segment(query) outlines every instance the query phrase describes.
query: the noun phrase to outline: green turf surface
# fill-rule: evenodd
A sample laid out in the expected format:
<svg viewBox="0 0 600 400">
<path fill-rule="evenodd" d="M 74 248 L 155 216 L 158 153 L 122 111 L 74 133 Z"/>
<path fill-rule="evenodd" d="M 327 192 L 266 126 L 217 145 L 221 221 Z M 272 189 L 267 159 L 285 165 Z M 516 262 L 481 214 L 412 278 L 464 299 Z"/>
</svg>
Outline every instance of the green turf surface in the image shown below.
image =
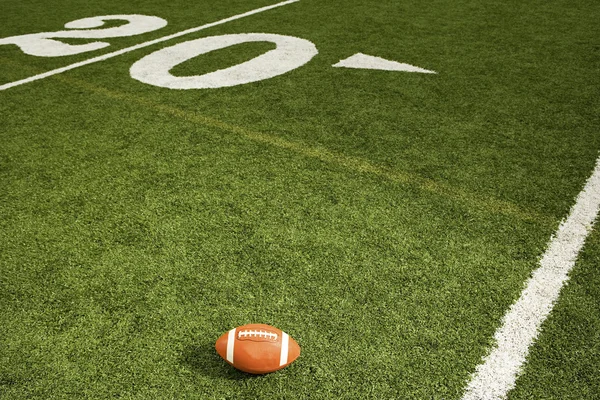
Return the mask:
<svg viewBox="0 0 600 400">
<path fill-rule="evenodd" d="M 544 326 L 540 339 L 532 351 L 529 362 L 522 377 L 517 383 L 517 389 L 508 397 L 512 400 L 523 399 L 597 399 L 600 395 L 600 378 L 598 378 L 597 369 L 600 358 L 600 280 L 598 276 L 598 267 L 600 263 L 600 236 L 597 231 L 588 239 L 588 246 L 581 256 L 581 262 L 571 275 L 570 284 L 563 289 L 560 301 Z"/>
<path fill-rule="evenodd" d="M 493 334 L 591 172 L 600 147 L 599 9 L 595 2 L 484 2 L 480 1 L 376 2 L 305 0 L 0 93 L 0 398 L 21 398 L 278 398 L 459 399 L 470 375 L 491 344 Z M 316 44 L 319 54 L 305 66 L 273 79 L 225 89 L 177 91 L 146 85 L 130 78 L 129 67 L 142 57 L 165 46 L 205 36 L 263 31 L 305 38 Z M 88 2 L 61 0 L 49 7 L 43 2 L 5 2 L 0 20 L 0 37 L 61 29 L 66 22 L 87 16 L 131 13 L 161 16 L 170 23 L 163 29 L 136 37 L 108 39 L 109 49 L 68 57 L 46 58 L 23 55 L 17 47 L 0 46 L 0 85 L 272 3 L 265 1 Z M 514 398 L 548 398 L 578 391 L 591 398 L 598 387 L 598 336 L 588 328 L 599 325 L 599 316 L 589 312 L 598 280 L 577 281 L 598 269 L 597 233 L 560 302 L 514 393 Z M 214 341 L 231 327 L 253 322 L 271 323 L 292 335 L 304 350 L 296 363 L 277 373 L 256 378 L 233 370 L 214 352 Z M 274 46 L 257 42 L 219 50 L 177 66 L 172 72 L 179 76 L 209 72 L 253 58 Z M 436 75 L 331 68 L 332 64 L 359 51 L 437 71 Z M 560 356 L 582 369 L 577 380 L 566 374 L 544 383 L 537 377 L 556 375 L 553 365 Z M 577 363 L 576 352 L 583 352 L 587 362 Z"/>
</svg>

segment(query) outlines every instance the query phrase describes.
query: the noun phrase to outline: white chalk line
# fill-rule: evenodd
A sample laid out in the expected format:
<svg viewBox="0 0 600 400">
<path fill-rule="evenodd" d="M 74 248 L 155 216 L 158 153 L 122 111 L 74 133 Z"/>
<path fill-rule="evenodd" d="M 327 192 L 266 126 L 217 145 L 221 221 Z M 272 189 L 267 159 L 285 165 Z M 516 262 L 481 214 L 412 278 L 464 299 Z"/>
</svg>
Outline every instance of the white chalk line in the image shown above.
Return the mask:
<svg viewBox="0 0 600 400">
<path fill-rule="evenodd" d="M 462 400 L 484 400 L 505 399 L 509 391 L 514 388 L 516 380 L 526 359 L 530 347 L 538 336 L 540 327 L 551 311 L 563 287 L 569 278 L 568 274 L 572 269 L 588 235 L 591 232 L 600 207 L 600 158 L 598 158 L 594 171 L 577 197 L 575 205 L 571 209 L 568 218 L 562 221 L 556 233 L 551 237 L 547 249 L 540 260 L 540 265 L 532 274 L 519 298 L 508 311 L 494 337 L 496 343 L 490 353 L 477 368 L 466 388 Z"/>
<path fill-rule="evenodd" d="M 79 62 L 30 77 L 20 80 L 0 85 L 0 90 L 4 90 L 31 82 L 42 79 L 68 71 L 80 67 L 105 60 L 134 51 L 143 48 L 206 29 L 249 16 L 300 1 L 301 0 L 288 0 L 279 3 L 263 7 L 207 24 L 189 29 L 176 33 L 139 44 Z"/>
</svg>

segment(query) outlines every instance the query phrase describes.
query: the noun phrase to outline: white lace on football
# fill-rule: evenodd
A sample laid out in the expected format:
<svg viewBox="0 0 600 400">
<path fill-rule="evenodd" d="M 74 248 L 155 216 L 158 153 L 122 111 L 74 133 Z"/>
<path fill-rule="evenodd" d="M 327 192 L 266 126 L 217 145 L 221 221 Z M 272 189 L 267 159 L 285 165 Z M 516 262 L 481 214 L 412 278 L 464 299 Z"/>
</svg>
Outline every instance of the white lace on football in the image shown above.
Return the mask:
<svg viewBox="0 0 600 400">
<path fill-rule="evenodd" d="M 278 337 L 277 333 L 261 330 L 244 330 L 238 332 L 238 339 L 244 339 L 255 338 L 271 340 L 275 341 L 279 338 Z"/>
</svg>

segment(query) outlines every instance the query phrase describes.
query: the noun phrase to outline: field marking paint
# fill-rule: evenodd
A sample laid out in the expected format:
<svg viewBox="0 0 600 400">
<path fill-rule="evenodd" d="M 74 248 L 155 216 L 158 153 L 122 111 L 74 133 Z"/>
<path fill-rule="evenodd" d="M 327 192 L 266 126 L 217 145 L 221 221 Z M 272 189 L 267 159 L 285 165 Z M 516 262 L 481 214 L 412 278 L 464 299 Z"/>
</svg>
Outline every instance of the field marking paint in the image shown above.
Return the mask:
<svg viewBox="0 0 600 400">
<path fill-rule="evenodd" d="M 600 204 L 600 158 L 598 158 L 593 174 L 577 197 L 576 203 L 571 209 L 568 218 L 562 222 L 550 241 L 546 250 L 540 261 L 540 265 L 532 274 L 518 300 L 513 304 L 504 317 L 502 324 L 493 337 L 497 343 L 490 353 L 476 369 L 462 399 L 467 400 L 480 400 L 504 399 L 509 391 L 514 388 L 517 377 L 526 359 L 530 347 L 538 336 L 540 327 L 551 311 L 563 287 L 569 278 L 568 274 L 572 269 L 588 235 L 592 230 L 594 222 L 598 215 Z"/>
<path fill-rule="evenodd" d="M 245 33 L 213 36 L 192 40 L 161 49 L 142 58 L 133 64 L 130 69 L 131 77 L 141 82 L 152 85 L 172 89 L 200 89 L 230 87 L 268 79 L 291 71 L 309 62 L 318 52 L 316 46 L 308 40 L 284 35 L 260 33 Z M 275 44 L 276 48 L 243 63 L 206 74 L 182 77 L 171 75 L 170 69 L 199 55 L 238 44 L 250 42 L 269 42 Z"/>
<path fill-rule="evenodd" d="M 361 53 L 357 53 L 332 65 L 332 67 L 338 67 L 358 69 L 366 69 L 377 70 L 394 71 L 411 72 L 433 74 L 437 74 L 437 72 L 425 69 L 408 64 L 384 59 L 380 57 L 372 56 Z"/>
<path fill-rule="evenodd" d="M 154 31 L 167 26 L 167 21 L 159 17 L 133 14 L 134 15 L 108 15 L 84 18 L 66 23 L 65 27 L 72 30 L 67 31 L 45 32 L 15 36 L 0 39 L 0 45 L 12 44 L 17 46 L 26 54 L 41 57 L 55 57 L 73 55 L 104 48 L 111 45 L 105 42 L 94 42 L 76 45 L 65 43 L 53 39 L 62 38 L 75 38 L 98 39 L 133 36 Z M 101 27 L 108 20 L 124 20 L 128 23 L 117 27 L 100 29 L 88 29 Z"/>
<path fill-rule="evenodd" d="M 109 59 L 121 55 L 143 48 L 159 43 L 183 36 L 239 19 L 300 1 L 301 0 L 289 0 L 263 7 L 240 14 L 217 21 L 186 30 L 129 47 L 99 56 L 63 67 L 59 68 L 24 79 L 0 85 L 0 91 L 59 74 L 80 67 Z"/>
</svg>

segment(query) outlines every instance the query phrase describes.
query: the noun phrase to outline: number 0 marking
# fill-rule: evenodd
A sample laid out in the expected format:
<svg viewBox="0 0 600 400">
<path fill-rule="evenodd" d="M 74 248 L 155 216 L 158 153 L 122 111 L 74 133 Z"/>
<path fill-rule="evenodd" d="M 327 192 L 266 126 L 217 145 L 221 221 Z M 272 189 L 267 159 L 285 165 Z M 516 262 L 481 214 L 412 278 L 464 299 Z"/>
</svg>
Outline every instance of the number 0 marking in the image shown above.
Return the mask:
<svg viewBox="0 0 600 400">
<path fill-rule="evenodd" d="M 132 65 L 129 72 L 133 78 L 141 82 L 156 86 L 173 89 L 200 89 L 230 87 L 267 79 L 280 75 L 295 69 L 307 63 L 318 53 L 316 46 L 310 41 L 290 36 L 261 33 L 248 33 L 207 37 L 189 41 L 159 50 L 144 57 Z M 276 44 L 276 48 L 243 63 L 213 72 L 195 76 L 179 77 L 172 75 L 169 71 L 177 65 L 203 54 L 235 45 L 250 42 L 270 42 Z"/>
</svg>

